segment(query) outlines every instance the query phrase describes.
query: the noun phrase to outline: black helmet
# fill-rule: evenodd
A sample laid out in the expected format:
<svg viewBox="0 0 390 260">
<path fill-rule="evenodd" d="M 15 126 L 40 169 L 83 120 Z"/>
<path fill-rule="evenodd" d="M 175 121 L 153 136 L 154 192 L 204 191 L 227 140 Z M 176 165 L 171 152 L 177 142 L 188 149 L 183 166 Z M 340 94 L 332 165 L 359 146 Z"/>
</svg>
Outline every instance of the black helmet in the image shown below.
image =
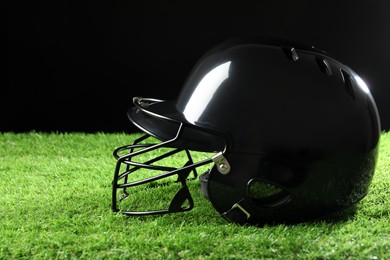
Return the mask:
<svg viewBox="0 0 390 260">
<path fill-rule="evenodd" d="M 317 219 L 353 206 L 367 194 L 374 172 L 377 159 L 381 127 L 376 104 L 366 84 L 352 69 L 333 58 L 323 51 L 287 41 L 275 40 L 244 39 L 228 41 L 217 46 L 205 54 L 195 66 L 186 81 L 177 99 L 166 101 L 148 98 L 135 97 L 128 111 L 128 117 L 145 135 L 128 145 L 120 147 L 113 152 L 117 161 L 113 183 L 112 209 L 128 215 L 161 214 L 191 210 L 194 204 L 187 183 L 188 175 L 199 167 L 213 162 L 212 167 L 200 176 L 203 192 L 218 212 L 229 221 L 242 224 L 291 223 Z M 118 192 L 122 190 L 123 198 L 129 196 L 128 188 L 160 180 L 175 175 L 181 187 L 165 210 L 135 211 L 119 209 Z M 181 168 L 157 165 L 159 161 L 182 150 L 188 158 L 188 162 Z M 210 158 L 194 162 L 190 151 L 214 152 Z M 135 180 L 129 178 L 137 171 L 143 169 L 159 173 Z M 146 153 L 164 147 L 173 148 L 156 157 L 146 159 Z M 144 142 L 149 136 L 160 141 L 156 143 Z"/>
</svg>

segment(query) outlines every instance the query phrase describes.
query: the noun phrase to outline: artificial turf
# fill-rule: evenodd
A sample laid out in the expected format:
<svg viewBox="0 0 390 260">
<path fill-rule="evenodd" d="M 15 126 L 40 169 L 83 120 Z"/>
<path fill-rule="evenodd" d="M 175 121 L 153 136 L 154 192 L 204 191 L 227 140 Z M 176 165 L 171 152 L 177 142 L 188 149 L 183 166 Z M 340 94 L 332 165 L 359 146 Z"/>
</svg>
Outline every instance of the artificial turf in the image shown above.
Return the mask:
<svg viewBox="0 0 390 260">
<path fill-rule="evenodd" d="M 189 212 L 159 216 L 129 217 L 111 211 L 111 184 L 116 161 L 112 155 L 114 148 L 131 142 L 139 134 L 111 133 L 32 133 L 0 133 L 0 259 L 205 259 L 390 259 L 390 205 L 389 201 L 390 169 L 390 133 L 382 133 L 377 167 L 368 195 L 357 205 L 355 214 L 349 217 L 333 221 L 322 221 L 290 225 L 269 225 L 262 227 L 240 226 L 229 223 L 222 218 L 200 192 L 198 180 L 189 183 L 195 203 L 195 208 Z M 134 202 L 143 205 L 152 204 L 165 194 L 156 190 L 157 194 L 134 193 Z M 175 160 L 170 163 L 180 164 L 179 160 Z M 205 154 L 195 154 L 197 159 Z"/>
</svg>

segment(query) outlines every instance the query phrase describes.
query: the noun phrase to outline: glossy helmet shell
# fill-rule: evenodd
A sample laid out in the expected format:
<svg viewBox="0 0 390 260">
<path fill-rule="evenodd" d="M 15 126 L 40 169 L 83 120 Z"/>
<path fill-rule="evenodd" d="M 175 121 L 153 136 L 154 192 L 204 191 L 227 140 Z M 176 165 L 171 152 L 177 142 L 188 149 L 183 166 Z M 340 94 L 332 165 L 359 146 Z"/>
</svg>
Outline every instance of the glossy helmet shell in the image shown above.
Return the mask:
<svg viewBox="0 0 390 260">
<path fill-rule="evenodd" d="M 380 120 L 374 100 L 366 84 L 353 70 L 322 51 L 286 41 L 246 39 L 229 41 L 217 46 L 205 54 L 195 66 L 186 81 L 180 94 L 176 100 L 152 104 L 147 108 L 150 113 L 141 113 L 134 108 L 129 110 L 128 114 L 131 121 L 145 131 L 163 140 L 171 138 L 175 133 L 177 121 L 187 126 L 177 146 L 203 151 L 221 151 L 226 142 L 225 157 L 231 166 L 228 174 L 222 174 L 215 165 L 211 170 L 207 182 L 207 194 L 214 208 L 230 221 L 241 223 L 297 222 L 319 218 L 354 205 L 366 195 L 375 170 L 380 134 Z"/>
</svg>

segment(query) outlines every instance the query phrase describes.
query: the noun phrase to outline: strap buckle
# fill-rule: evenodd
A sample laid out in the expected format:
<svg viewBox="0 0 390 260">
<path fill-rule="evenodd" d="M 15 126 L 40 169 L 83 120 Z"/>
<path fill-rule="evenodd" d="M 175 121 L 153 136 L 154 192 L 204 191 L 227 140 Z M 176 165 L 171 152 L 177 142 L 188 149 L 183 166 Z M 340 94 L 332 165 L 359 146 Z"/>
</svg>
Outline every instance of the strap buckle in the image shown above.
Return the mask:
<svg viewBox="0 0 390 260">
<path fill-rule="evenodd" d="M 221 216 L 228 220 L 230 222 L 234 222 L 239 224 L 243 224 L 247 222 L 247 221 L 251 216 L 250 211 L 241 204 L 248 204 L 245 202 L 245 198 L 234 204 L 233 205 L 231 209 L 221 214 Z"/>
</svg>

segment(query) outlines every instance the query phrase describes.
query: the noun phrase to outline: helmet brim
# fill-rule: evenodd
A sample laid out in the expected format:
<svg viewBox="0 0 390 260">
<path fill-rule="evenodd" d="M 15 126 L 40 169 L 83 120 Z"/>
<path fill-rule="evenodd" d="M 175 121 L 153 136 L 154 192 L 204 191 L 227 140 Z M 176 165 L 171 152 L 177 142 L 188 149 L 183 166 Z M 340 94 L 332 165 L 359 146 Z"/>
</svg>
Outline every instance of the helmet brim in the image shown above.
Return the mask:
<svg viewBox="0 0 390 260">
<path fill-rule="evenodd" d="M 226 145 L 226 140 L 223 139 L 219 133 L 215 133 L 206 129 L 196 126 L 188 122 L 184 117 L 181 112 L 176 109 L 174 101 L 161 101 L 151 103 L 144 107 L 135 106 L 128 109 L 127 114 L 130 121 L 140 130 L 164 142 L 165 141 L 177 139 L 170 145 L 179 148 L 184 148 L 192 150 L 208 152 L 223 151 Z M 175 138 L 179 136 L 181 138 Z"/>
</svg>

